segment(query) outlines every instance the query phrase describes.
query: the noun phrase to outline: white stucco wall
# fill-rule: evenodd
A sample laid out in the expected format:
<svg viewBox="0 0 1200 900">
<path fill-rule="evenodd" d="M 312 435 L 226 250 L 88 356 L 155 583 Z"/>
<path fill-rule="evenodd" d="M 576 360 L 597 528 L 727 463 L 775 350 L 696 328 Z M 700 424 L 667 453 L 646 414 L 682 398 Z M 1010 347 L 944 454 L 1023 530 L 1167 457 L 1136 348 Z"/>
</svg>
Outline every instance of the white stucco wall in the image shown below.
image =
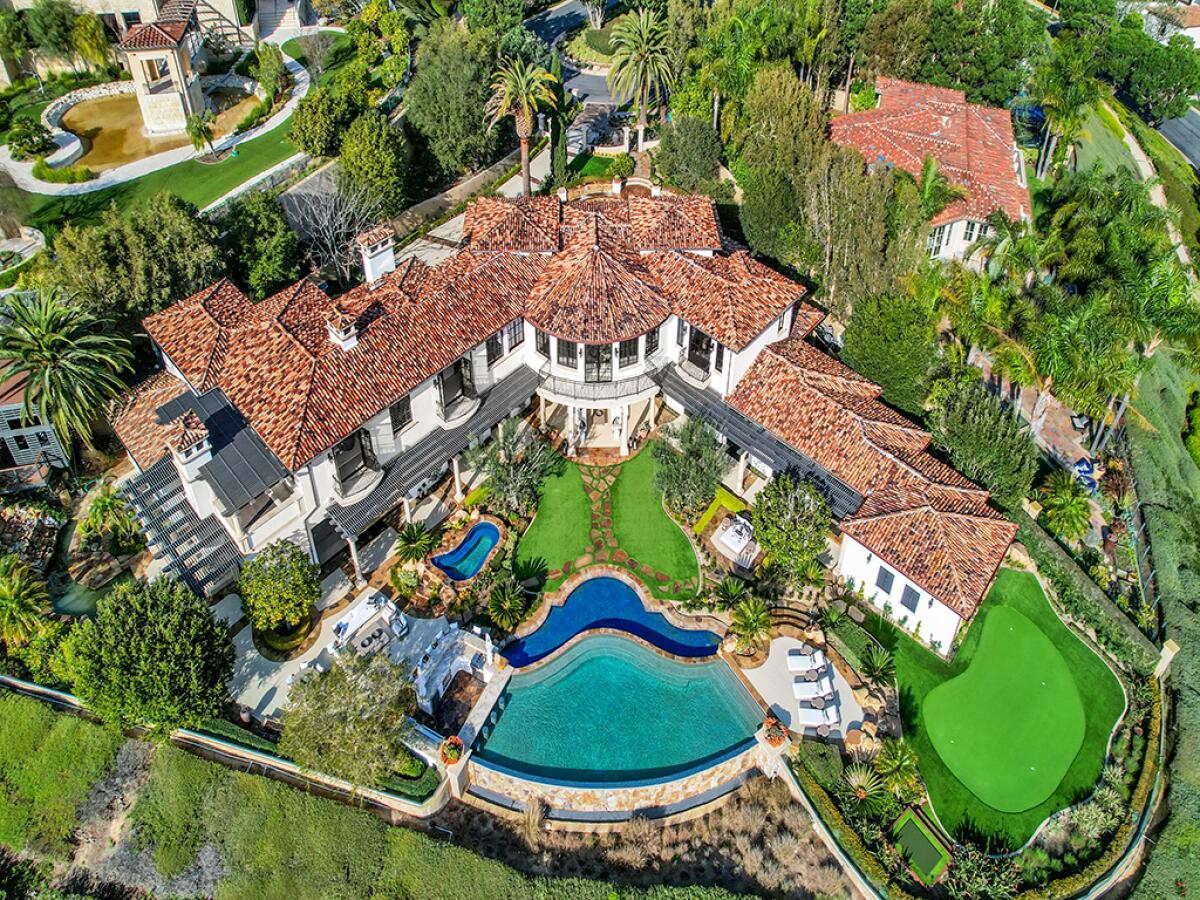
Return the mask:
<svg viewBox="0 0 1200 900">
<path fill-rule="evenodd" d="M 847 535 L 843 535 L 840 555 L 836 570 L 838 574 L 862 587 L 865 595 L 870 602 L 906 630 L 932 645 L 941 652 L 947 653 L 963 620 L 953 610 L 902 574 L 893 566 Z M 895 576 L 889 593 L 877 587 L 877 576 L 882 565 Z M 905 587 L 911 587 L 918 595 L 915 611 L 911 611 L 901 603 Z"/>
</svg>

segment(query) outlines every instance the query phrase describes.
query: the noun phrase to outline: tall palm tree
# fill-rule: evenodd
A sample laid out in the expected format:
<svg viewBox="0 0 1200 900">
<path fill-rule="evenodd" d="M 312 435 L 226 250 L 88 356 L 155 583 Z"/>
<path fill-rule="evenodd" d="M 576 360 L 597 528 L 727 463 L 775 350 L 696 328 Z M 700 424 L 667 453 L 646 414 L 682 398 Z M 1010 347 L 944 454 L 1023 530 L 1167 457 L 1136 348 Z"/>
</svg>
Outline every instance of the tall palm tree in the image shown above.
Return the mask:
<svg viewBox="0 0 1200 900">
<path fill-rule="evenodd" d="M 762 646 L 770 636 L 771 622 L 769 610 L 760 598 L 753 596 L 742 602 L 734 609 L 731 630 L 736 637 L 739 652 L 747 653 L 752 652 Z"/>
<path fill-rule="evenodd" d="M 1115 297 L 1120 321 L 1130 330 L 1134 349 L 1151 358 L 1164 342 L 1169 342 L 1172 349 L 1194 355 L 1200 351 L 1200 310 L 1195 283 L 1174 254 L 1169 254 L 1154 261 L 1128 279 Z"/>
<path fill-rule="evenodd" d="M 101 322 L 87 312 L 68 304 L 62 296 L 53 290 L 43 289 L 39 293 L 10 298 L 7 310 L 7 320 L 0 325 L 0 364 L 4 365 L 0 378 L 25 377 L 22 419 L 31 422 L 36 415 L 53 426 L 64 447 L 69 447 L 73 434 L 90 445 L 92 421 L 109 403 L 127 388 L 120 375 L 130 368 L 132 354 L 125 338 L 106 333 Z"/>
<path fill-rule="evenodd" d="M 492 93 L 486 108 L 492 115 L 492 127 L 504 116 L 512 116 L 520 147 L 523 193 L 525 197 L 531 196 L 529 141 L 539 109 L 557 109 L 555 78 L 544 68 L 537 65 L 528 65 L 518 57 L 502 63 L 493 76 Z"/>
<path fill-rule="evenodd" d="M 873 760 L 873 768 L 882 781 L 884 787 L 899 798 L 916 784 L 918 775 L 918 755 L 908 742 L 902 738 L 885 740 Z"/>
<path fill-rule="evenodd" d="M 1087 533 L 1091 516 L 1091 504 L 1087 494 L 1072 473 L 1062 469 L 1056 469 L 1050 472 L 1038 492 L 1047 524 L 1055 534 L 1067 541 L 1077 541 Z"/>
<path fill-rule="evenodd" d="M 1089 114 L 1102 100 L 1102 89 L 1096 75 L 1098 59 L 1093 38 L 1064 35 L 1054 42 L 1054 50 L 1034 73 L 1031 90 L 1046 115 L 1046 131 L 1036 172 L 1038 179 L 1044 179 L 1054 158 L 1059 141 L 1068 141 L 1068 155 L 1073 151 L 1073 143 Z"/>
<path fill-rule="evenodd" d="M 37 578 L 30 567 L 14 554 L 0 556 L 0 638 L 9 648 L 22 646 L 38 634 L 45 620 L 49 599 L 46 583 Z"/>
<path fill-rule="evenodd" d="M 959 265 L 953 271 L 948 282 L 935 294 L 943 316 L 948 319 L 958 337 L 968 347 L 986 348 L 996 345 L 998 334 L 1003 334 L 1011 322 L 1019 302 L 1010 284 L 993 278 L 986 269 L 978 273 Z"/>
<path fill-rule="evenodd" d="M 661 103 L 672 82 L 672 69 L 664 24 L 652 10 L 640 9 L 636 15 L 628 14 L 614 27 L 611 40 L 613 49 L 612 62 L 607 81 L 610 88 L 618 98 L 636 97 L 638 106 L 638 150 L 642 150 L 651 94 Z"/>
<path fill-rule="evenodd" d="M 189 114 L 186 119 L 186 132 L 195 150 L 200 151 L 206 143 L 209 148 L 210 154 L 215 155 L 213 144 L 215 117 L 211 109 L 206 109 L 201 113 Z"/>
<path fill-rule="evenodd" d="M 996 210 L 989 216 L 987 233 L 975 241 L 968 250 L 967 258 L 982 257 L 989 276 L 996 281 L 1007 279 L 1026 288 L 1043 270 L 1061 261 L 1061 236 L 1053 227 L 1045 238 L 1040 238 L 1028 220 L 1013 220 L 1004 210 Z"/>
<path fill-rule="evenodd" d="M 940 213 L 953 201 L 966 197 L 968 192 L 965 187 L 952 183 L 940 169 L 937 160 L 931 155 L 926 155 L 923 160 L 921 174 L 916 181 L 918 192 L 918 201 L 924 219 L 927 223 Z"/>
</svg>

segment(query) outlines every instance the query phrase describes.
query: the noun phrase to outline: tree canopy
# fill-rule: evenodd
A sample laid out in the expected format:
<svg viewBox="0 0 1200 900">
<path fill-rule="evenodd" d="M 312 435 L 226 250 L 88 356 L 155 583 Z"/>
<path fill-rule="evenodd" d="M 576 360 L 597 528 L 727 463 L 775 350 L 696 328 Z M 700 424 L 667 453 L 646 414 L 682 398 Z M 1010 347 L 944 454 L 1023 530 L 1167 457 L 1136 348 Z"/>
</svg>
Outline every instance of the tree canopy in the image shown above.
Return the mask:
<svg viewBox="0 0 1200 900">
<path fill-rule="evenodd" d="M 656 462 L 655 485 L 671 509 L 694 521 L 702 514 L 714 497 L 721 478 L 730 466 L 730 459 L 718 442 L 714 428 L 700 416 L 691 416 L 680 426 L 669 426 L 666 433 L 671 440 L 659 440 L 652 445 L 652 452 Z M 678 444 L 678 448 L 672 446 L 671 439 Z"/>
<path fill-rule="evenodd" d="M 221 714 L 233 665 L 233 648 L 227 626 L 214 618 L 207 604 L 182 584 L 161 577 L 149 585 L 123 581 L 98 602 L 95 619 L 81 621 L 74 635 L 74 690 L 88 707 L 113 726 L 147 725 L 163 735 L 175 727 L 196 727 L 206 718 Z"/>
<path fill-rule="evenodd" d="M 825 498 L 811 481 L 799 479 L 786 471 L 776 474 L 756 496 L 752 512 L 755 539 L 772 561 L 786 573 L 790 582 L 799 583 L 804 568 L 826 549 L 828 536 L 832 526 L 832 518 Z"/>
<path fill-rule="evenodd" d="M 391 125 L 384 114 L 368 110 L 353 121 L 342 140 L 339 168 L 346 179 L 353 185 L 367 192 L 378 205 L 383 216 L 394 216 L 403 209 L 408 198 L 410 148 L 402 130 Z"/>
<path fill-rule="evenodd" d="M 226 232 L 222 237 L 222 245 L 233 266 L 234 276 L 254 298 L 261 299 L 295 281 L 300 275 L 299 261 L 300 257 L 299 239 L 284 217 L 278 198 L 272 192 L 252 191 L 234 203 L 221 223 Z"/>
<path fill-rule="evenodd" d="M 911 415 L 922 416 L 929 377 L 939 358 L 937 347 L 937 319 L 934 306 L 927 297 L 906 292 L 898 294 L 864 298 L 856 303 L 844 336 L 844 359 L 853 368 L 882 387 L 884 400 Z"/>
<path fill-rule="evenodd" d="M 310 560 L 308 554 L 292 542 L 282 539 L 268 545 L 257 555 L 244 564 L 238 587 L 247 616 L 256 630 L 267 631 L 296 626 L 302 622 L 320 598 L 319 567 Z"/>
</svg>

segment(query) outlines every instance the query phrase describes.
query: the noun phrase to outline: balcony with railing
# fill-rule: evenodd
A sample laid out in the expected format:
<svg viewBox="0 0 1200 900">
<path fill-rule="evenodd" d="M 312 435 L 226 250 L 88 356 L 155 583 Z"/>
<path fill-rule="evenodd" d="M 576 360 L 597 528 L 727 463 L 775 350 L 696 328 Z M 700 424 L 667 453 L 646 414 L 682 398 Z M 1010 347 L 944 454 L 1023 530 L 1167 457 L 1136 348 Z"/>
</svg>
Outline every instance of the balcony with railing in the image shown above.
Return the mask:
<svg viewBox="0 0 1200 900">
<path fill-rule="evenodd" d="M 638 375 L 610 380 L 582 380 L 555 375 L 549 363 L 543 364 L 538 372 L 541 379 L 539 392 L 548 399 L 557 402 L 586 404 L 593 403 L 605 404 L 632 401 L 657 390 L 657 375 L 673 361 L 665 354 L 657 354 L 648 360 Z"/>
</svg>

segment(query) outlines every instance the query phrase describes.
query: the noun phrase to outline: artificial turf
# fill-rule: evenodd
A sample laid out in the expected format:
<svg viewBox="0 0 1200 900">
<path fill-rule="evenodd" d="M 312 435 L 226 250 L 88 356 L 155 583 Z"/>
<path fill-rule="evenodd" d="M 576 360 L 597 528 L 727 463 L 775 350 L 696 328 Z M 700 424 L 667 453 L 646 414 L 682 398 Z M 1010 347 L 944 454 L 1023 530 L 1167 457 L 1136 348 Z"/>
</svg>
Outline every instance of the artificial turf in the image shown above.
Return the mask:
<svg viewBox="0 0 1200 900">
<path fill-rule="evenodd" d="M 681 529 L 664 511 L 661 495 L 654 483 L 656 464 L 650 444 L 622 466 L 612 490 L 612 529 L 621 549 L 638 561 L 668 575 L 673 581 L 682 582 L 698 579 L 698 562 L 690 542 Z"/>
<path fill-rule="evenodd" d="M 931 690 L 922 706 L 925 725 L 934 748 L 959 781 L 988 806 L 1014 814 L 1034 807 L 1051 795 L 1082 746 L 1086 720 L 1079 690 L 1065 660 L 1050 639 L 1028 617 L 1010 607 L 1000 606 L 991 611 L 969 667 L 962 673 Z"/>
<path fill-rule="evenodd" d="M 548 478 L 545 482 L 535 518 L 518 544 L 518 559 L 523 562 L 542 559 L 549 570 L 560 569 L 563 563 L 577 559 L 588 552 L 590 544 L 591 504 L 586 494 L 578 467 L 573 462 L 566 462 L 561 472 Z"/>
<path fill-rule="evenodd" d="M 1089 794 L 1104 762 L 1109 736 L 1125 705 L 1121 686 L 1106 664 L 1056 617 L 1033 574 L 1002 569 L 951 664 L 876 617 L 868 618 L 867 625 L 894 653 L 905 733 L 920 757 L 920 767 L 938 822 L 952 834 L 973 833 L 991 838 L 996 846 L 1019 847 L 1048 815 Z M 1058 744 L 1063 711 L 1060 705 L 1040 703 L 1030 692 L 1040 692 L 1042 678 L 1030 681 L 1028 648 L 1038 645 L 1024 630 L 1008 632 L 1017 620 L 1010 612 L 1024 617 L 1054 646 L 1083 704 L 1084 726 L 1082 742 L 1049 796 L 1027 808 L 1011 812 L 1035 794 L 1031 788 L 1019 802 L 1012 798 L 999 801 L 1007 810 L 990 804 L 960 779 L 938 750 L 955 728 L 963 741 L 974 727 L 987 729 L 993 739 L 975 744 L 976 763 L 953 760 L 977 790 L 994 799 L 995 784 L 982 775 L 989 769 L 999 770 L 995 776 L 1016 784 L 1028 771 L 1027 753 L 1047 754 L 1047 760 L 1067 751 Z M 933 721 L 928 700 L 936 689 L 970 670 L 978 660 L 985 678 L 974 674 L 964 687 L 977 680 L 982 693 L 977 696 L 950 691 L 944 701 L 933 695 Z M 1016 633 L 1020 644 L 1008 653 L 1005 641 Z M 1044 664 L 1045 646 L 1038 653 Z"/>
</svg>

